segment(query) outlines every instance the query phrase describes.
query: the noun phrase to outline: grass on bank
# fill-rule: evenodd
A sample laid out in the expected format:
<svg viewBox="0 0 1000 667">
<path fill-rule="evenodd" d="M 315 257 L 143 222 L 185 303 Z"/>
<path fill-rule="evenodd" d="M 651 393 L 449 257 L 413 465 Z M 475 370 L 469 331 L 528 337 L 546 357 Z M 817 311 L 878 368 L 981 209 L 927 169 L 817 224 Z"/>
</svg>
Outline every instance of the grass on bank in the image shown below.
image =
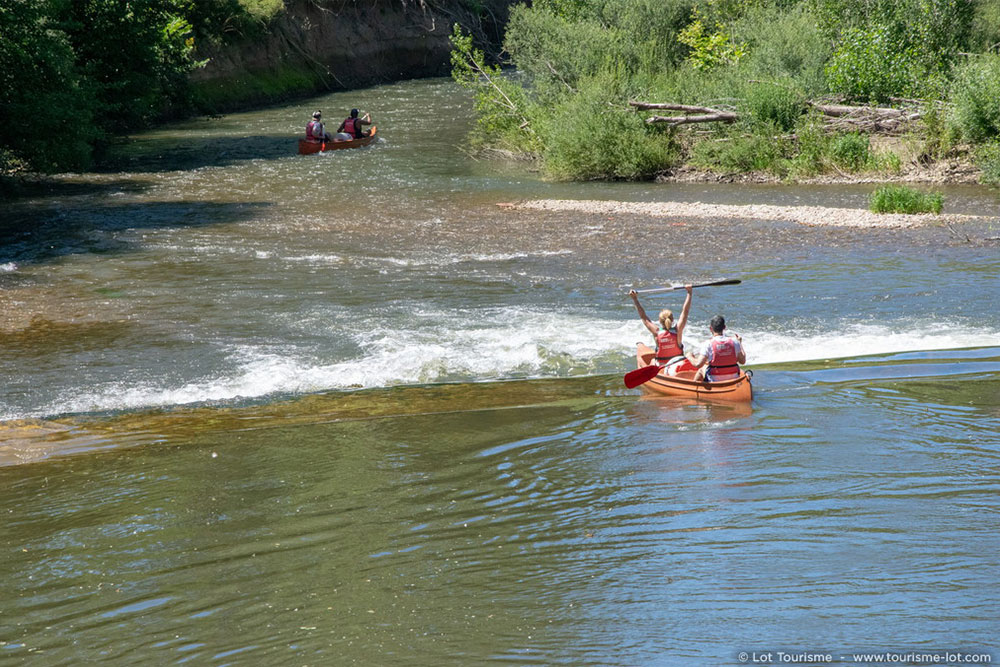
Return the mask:
<svg viewBox="0 0 1000 667">
<path fill-rule="evenodd" d="M 940 214 L 943 204 L 943 197 L 941 193 L 935 192 L 925 192 L 911 187 L 898 185 L 885 185 L 876 189 L 870 196 L 870 211 L 877 213 L 897 213 L 908 214 L 927 213 Z"/>
</svg>

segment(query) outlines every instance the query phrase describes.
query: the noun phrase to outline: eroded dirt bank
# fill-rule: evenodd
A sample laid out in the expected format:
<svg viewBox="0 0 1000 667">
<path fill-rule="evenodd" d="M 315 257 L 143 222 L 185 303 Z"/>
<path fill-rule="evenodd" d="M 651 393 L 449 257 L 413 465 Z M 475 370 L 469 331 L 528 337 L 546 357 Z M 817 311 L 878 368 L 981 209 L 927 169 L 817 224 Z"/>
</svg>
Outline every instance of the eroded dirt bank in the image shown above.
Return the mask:
<svg viewBox="0 0 1000 667">
<path fill-rule="evenodd" d="M 420 0 L 370 0 L 365 2 L 320 0 L 291 0 L 262 37 L 222 46 L 199 45 L 199 58 L 209 59 L 207 65 L 192 74 L 191 79 L 196 86 L 217 90 L 221 94 L 208 96 L 217 101 L 219 110 L 235 108 L 242 104 L 322 91 L 362 88 L 384 82 L 448 74 L 450 70 L 450 34 L 456 22 L 489 52 L 498 50 L 513 0 L 485 0 L 475 3 L 452 0 L 430 4 Z"/>
</svg>

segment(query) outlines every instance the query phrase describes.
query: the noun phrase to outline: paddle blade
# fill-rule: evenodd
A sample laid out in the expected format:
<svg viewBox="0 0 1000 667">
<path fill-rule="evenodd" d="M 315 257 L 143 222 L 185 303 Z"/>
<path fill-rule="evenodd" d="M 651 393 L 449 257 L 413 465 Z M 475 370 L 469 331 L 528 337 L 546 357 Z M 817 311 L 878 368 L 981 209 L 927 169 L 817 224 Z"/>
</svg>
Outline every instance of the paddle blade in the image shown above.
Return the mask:
<svg viewBox="0 0 1000 667">
<path fill-rule="evenodd" d="M 657 365 L 651 365 L 631 371 L 624 376 L 624 383 L 627 388 L 634 388 L 650 380 L 658 374 L 662 367 Z"/>
</svg>

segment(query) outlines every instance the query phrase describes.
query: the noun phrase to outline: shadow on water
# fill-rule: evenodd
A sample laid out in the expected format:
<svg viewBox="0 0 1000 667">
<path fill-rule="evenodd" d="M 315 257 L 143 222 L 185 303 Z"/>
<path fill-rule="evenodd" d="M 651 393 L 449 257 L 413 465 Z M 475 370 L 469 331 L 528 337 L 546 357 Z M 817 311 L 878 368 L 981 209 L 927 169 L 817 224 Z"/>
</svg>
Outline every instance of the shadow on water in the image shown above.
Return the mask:
<svg viewBox="0 0 1000 667">
<path fill-rule="evenodd" d="M 205 167 L 223 167 L 250 160 L 267 160 L 297 155 L 297 136 L 283 135 L 234 136 L 229 137 L 215 135 L 202 137 L 143 137 L 112 148 L 93 171 L 97 173 L 114 173 L 118 172 L 149 173 L 192 170 Z"/>
<path fill-rule="evenodd" d="M 9 195 L 9 202 L 15 203 L 28 199 L 38 200 L 93 196 L 111 196 L 123 194 L 139 194 L 151 187 L 148 181 L 133 179 L 121 179 L 97 181 L 72 181 L 46 176 L 34 176 L 16 183 Z"/>
<path fill-rule="evenodd" d="M 202 226 L 243 221 L 253 217 L 266 207 L 271 206 L 270 202 L 151 202 L 91 205 L 62 210 L 28 211 L 17 213 L 0 222 L 0 264 L 14 262 L 18 264 L 43 262 L 66 255 L 96 253 L 119 253 L 131 250 L 135 245 L 132 241 L 116 233 L 128 230 Z"/>
</svg>

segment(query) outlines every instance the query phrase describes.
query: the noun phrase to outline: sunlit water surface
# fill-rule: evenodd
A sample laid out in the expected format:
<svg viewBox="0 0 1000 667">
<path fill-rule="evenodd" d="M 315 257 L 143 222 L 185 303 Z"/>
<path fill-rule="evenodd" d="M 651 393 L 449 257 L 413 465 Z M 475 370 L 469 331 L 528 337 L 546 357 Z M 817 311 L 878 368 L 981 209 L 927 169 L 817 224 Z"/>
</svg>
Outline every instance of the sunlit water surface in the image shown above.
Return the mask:
<svg viewBox="0 0 1000 667">
<path fill-rule="evenodd" d="M 0 510 L 3 514 L 0 569 L 0 664 L 408 664 L 739 664 L 739 652 L 982 651 L 996 655 L 1000 525 L 1000 270 L 993 221 L 903 230 L 836 229 L 752 220 L 721 221 L 514 211 L 495 204 L 545 197 L 864 207 L 871 186 L 763 186 L 545 183 L 524 164 L 476 160 L 461 150 L 470 104 L 450 81 L 409 82 L 217 119 L 200 119 L 134 137 L 108 172 L 63 176 L 53 190 L 8 208 L 0 225 Z M 703 342 L 708 318 L 720 311 L 743 337 L 755 375 L 755 400 L 746 408 L 643 397 L 621 385 L 637 341 L 649 338 L 624 295 L 629 288 L 739 276 L 742 285 L 697 290 L 687 339 Z M 381 139 L 369 148 L 299 157 L 293 139 L 316 107 L 332 120 L 354 105 L 372 110 Z M 985 188 L 946 188 L 946 209 L 995 217 L 998 199 Z M 649 311 L 681 307 L 678 295 L 648 298 Z"/>
</svg>

